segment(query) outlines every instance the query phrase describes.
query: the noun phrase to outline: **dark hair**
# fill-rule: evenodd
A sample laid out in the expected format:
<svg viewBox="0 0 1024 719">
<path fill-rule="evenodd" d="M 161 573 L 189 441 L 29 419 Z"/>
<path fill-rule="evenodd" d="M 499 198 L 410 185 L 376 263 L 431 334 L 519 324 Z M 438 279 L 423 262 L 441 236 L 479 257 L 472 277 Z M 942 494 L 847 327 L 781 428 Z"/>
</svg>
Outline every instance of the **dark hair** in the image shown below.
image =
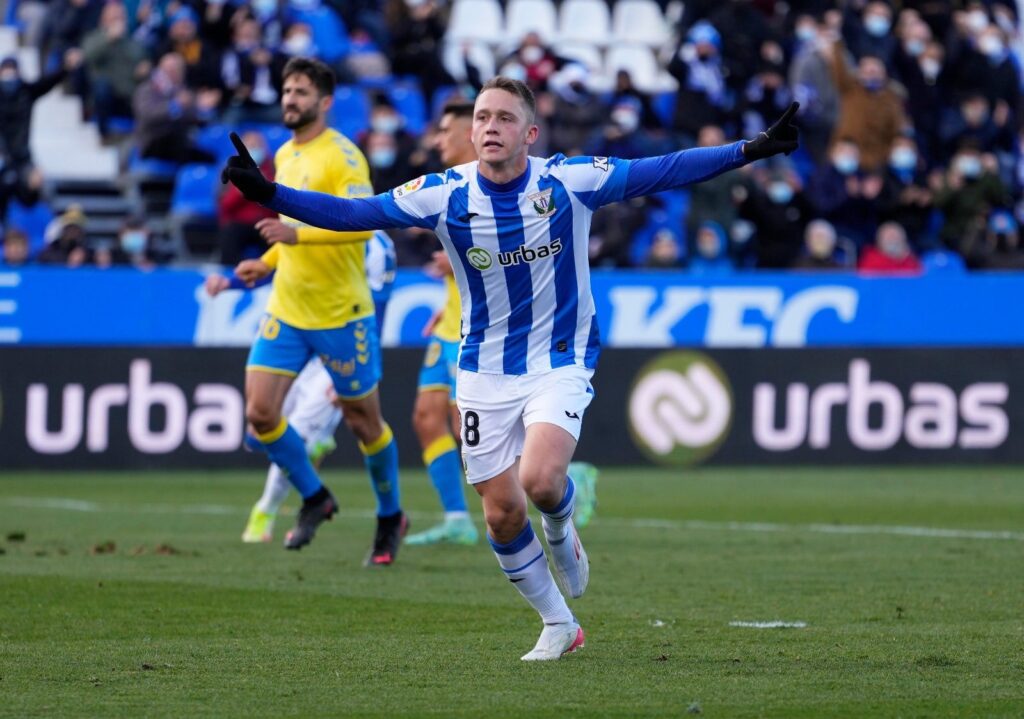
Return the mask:
<svg viewBox="0 0 1024 719">
<path fill-rule="evenodd" d="M 529 112 L 529 118 L 532 123 L 536 113 L 536 102 L 534 94 L 530 88 L 524 83 L 518 80 L 499 75 L 487 81 L 481 88 L 480 93 L 492 89 L 499 89 L 519 97 L 521 101 L 525 104 Z"/>
<path fill-rule="evenodd" d="M 462 99 L 448 101 L 445 105 L 441 113 L 442 117 L 449 114 L 459 118 L 471 118 L 473 115 L 474 106 L 472 103 Z"/>
<path fill-rule="evenodd" d="M 286 80 L 293 75 L 305 75 L 317 89 L 321 97 L 333 95 L 336 84 L 335 72 L 325 63 L 317 59 L 300 57 L 292 57 L 284 67 L 282 80 Z"/>
</svg>

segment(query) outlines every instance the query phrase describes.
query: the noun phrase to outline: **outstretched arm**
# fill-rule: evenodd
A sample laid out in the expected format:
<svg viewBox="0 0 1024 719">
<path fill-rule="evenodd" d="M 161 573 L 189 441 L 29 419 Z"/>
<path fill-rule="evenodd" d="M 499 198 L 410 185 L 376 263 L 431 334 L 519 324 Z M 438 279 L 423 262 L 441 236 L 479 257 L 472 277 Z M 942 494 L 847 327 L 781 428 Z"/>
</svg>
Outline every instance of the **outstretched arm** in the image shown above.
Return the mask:
<svg viewBox="0 0 1024 719">
<path fill-rule="evenodd" d="M 782 153 L 789 154 L 798 147 L 798 130 L 790 123 L 800 104 L 792 103 L 782 116 L 769 128 L 752 141 L 741 141 L 716 147 L 694 148 L 656 157 L 638 159 L 629 162 L 623 180 L 609 182 L 607 192 L 613 195 L 605 199 L 612 201 L 637 197 L 677 188 L 710 179 L 722 173 L 742 166 L 750 162 Z M 621 197 L 614 197 L 617 184 L 621 190 Z"/>
<path fill-rule="evenodd" d="M 400 209 L 388 193 L 369 198 L 347 199 L 323 193 L 297 190 L 266 180 L 236 132 L 230 136 L 238 154 L 229 158 L 221 178 L 223 183 L 232 182 L 246 198 L 264 205 L 286 216 L 313 226 L 336 231 L 363 231 L 402 227 L 423 226 L 423 220 Z"/>
</svg>

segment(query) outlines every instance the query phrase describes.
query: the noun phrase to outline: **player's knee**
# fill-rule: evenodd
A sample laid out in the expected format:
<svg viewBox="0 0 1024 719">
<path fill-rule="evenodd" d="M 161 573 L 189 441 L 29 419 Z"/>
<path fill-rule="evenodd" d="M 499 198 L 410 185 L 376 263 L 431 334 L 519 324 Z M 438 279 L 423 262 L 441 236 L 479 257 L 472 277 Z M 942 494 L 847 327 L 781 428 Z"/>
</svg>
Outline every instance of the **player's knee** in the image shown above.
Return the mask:
<svg viewBox="0 0 1024 719">
<path fill-rule="evenodd" d="M 565 471 L 558 464 L 551 464 L 521 472 L 520 477 L 523 487 L 531 501 L 538 507 L 545 508 L 556 506 L 561 500 L 564 493 Z"/>
<path fill-rule="evenodd" d="M 276 409 L 266 402 L 255 400 L 250 400 L 246 406 L 246 419 L 253 427 L 258 434 L 263 434 L 271 431 L 275 429 L 279 422 L 279 413 Z"/>
<path fill-rule="evenodd" d="M 512 541 L 521 531 L 527 520 L 526 507 L 521 503 L 507 502 L 493 503 L 484 506 L 484 514 L 489 533 L 496 540 L 500 542 Z"/>
</svg>

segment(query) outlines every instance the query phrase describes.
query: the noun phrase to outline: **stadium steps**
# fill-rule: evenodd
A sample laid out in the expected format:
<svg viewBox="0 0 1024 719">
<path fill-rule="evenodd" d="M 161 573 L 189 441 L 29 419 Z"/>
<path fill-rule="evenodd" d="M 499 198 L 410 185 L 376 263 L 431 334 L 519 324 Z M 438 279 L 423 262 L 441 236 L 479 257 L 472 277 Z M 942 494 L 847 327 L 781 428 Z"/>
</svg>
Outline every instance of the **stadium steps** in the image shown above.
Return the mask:
<svg viewBox="0 0 1024 719">
<path fill-rule="evenodd" d="M 18 35 L 17 30 L 14 26 L 0 25 L 0 58 L 6 57 L 17 53 L 18 49 Z"/>
<path fill-rule="evenodd" d="M 63 94 L 63 89 L 59 86 L 37 102 L 33 110 L 32 129 L 30 143 L 34 160 L 48 179 L 115 179 L 119 174 L 119 160 L 116 148 L 102 146 L 100 137 L 95 125 L 83 122 L 81 101 L 80 97 Z"/>
</svg>

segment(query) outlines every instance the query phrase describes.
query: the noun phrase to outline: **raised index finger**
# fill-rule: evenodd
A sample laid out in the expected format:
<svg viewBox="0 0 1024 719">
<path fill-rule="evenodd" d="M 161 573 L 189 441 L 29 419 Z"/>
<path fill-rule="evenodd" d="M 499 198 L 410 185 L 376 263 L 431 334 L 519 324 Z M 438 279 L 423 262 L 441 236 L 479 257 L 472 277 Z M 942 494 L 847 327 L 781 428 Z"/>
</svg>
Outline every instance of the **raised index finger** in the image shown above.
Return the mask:
<svg viewBox="0 0 1024 719">
<path fill-rule="evenodd" d="M 799 102 L 793 101 L 779 120 L 779 124 L 782 125 L 788 124 L 799 108 L 800 106 Z"/>
<path fill-rule="evenodd" d="M 254 166 L 256 165 L 244 143 L 236 132 L 230 132 L 230 139 L 240 157 L 249 163 Z"/>
</svg>

